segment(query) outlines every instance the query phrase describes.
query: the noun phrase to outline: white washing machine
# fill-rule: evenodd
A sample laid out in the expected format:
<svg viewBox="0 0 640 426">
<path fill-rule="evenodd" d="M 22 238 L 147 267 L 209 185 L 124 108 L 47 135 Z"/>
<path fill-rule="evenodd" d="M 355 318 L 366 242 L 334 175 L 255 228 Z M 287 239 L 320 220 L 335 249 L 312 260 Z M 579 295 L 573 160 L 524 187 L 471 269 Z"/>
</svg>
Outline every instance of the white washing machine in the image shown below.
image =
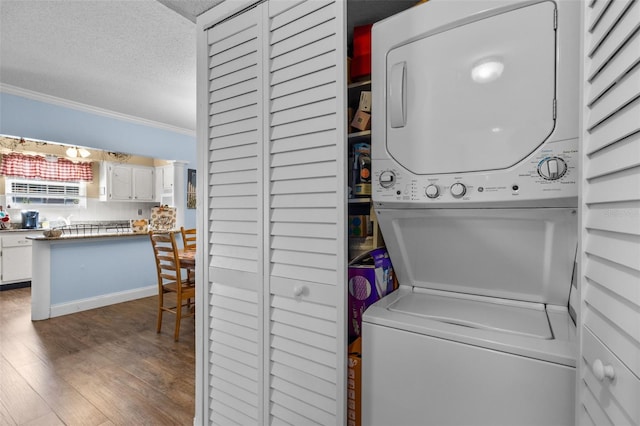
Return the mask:
<svg viewBox="0 0 640 426">
<path fill-rule="evenodd" d="M 368 308 L 363 317 L 362 424 L 366 425 L 573 425 L 576 354 L 575 325 L 568 309 L 577 245 L 579 3 L 574 1 L 504 0 L 433 0 L 373 25 L 372 194 L 378 220 L 400 284 L 399 290 Z"/>
</svg>

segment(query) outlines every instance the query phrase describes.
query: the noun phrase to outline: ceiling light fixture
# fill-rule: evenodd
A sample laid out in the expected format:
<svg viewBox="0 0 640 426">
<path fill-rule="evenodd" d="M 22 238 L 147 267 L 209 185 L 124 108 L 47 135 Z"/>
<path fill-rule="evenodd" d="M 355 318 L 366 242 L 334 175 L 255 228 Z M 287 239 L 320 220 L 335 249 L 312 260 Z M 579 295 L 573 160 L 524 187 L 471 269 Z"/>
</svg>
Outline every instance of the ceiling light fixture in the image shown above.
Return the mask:
<svg viewBox="0 0 640 426">
<path fill-rule="evenodd" d="M 83 148 L 72 147 L 68 147 L 66 151 L 66 155 L 69 157 L 76 158 L 79 156 L 83 158 L 88 158 L 91 154 L 89 151 Z"/>
</svg>

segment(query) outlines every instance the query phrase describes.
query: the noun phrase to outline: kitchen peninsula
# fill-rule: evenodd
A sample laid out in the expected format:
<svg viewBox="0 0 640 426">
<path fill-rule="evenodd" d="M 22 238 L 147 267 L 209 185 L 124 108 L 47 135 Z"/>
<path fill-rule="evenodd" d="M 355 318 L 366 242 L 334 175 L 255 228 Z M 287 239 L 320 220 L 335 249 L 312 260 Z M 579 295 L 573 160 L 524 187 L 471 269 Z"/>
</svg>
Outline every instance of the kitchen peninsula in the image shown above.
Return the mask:
<svg viewBox="0 0 640 426">
<path fill-rule="evenodd" d="M 33 261 L 31 286 L 32 296 L 32 320 L 41 320 L 149 296 L 157 294 L 156 271 L 153 253 L 147 233 L 121 232 L 111 232 L 86 235 L 64 235 L 59 237 L 31 236 Z"/>
</svg>

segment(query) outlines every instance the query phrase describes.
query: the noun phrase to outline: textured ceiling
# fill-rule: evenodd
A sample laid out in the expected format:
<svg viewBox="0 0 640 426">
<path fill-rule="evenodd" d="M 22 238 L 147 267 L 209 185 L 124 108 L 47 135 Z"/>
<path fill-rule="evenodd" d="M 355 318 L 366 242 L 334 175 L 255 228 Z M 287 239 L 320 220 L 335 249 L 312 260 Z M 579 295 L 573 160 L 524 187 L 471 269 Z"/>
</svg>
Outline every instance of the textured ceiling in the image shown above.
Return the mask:
<svg viewBox="0 0 640 426">
<path fill-rule="evenodd" d="M 196 126 L 196 33 L 195 17 L 221 0 L 202 1 L 142 0 L 0 0 L 0 83 L 159 123 L 193 132 Z"/>
<path fill-rule="evenodd" d="M 118 113 L 149 120 L 194 133 L 196 125 L 196 17 L 223 0 L 0 0 L 0 83 Z M 417 0 L 348 0 L 349 33 L 354 26 L 375 21 L 412 5 Z"/>
</svg>

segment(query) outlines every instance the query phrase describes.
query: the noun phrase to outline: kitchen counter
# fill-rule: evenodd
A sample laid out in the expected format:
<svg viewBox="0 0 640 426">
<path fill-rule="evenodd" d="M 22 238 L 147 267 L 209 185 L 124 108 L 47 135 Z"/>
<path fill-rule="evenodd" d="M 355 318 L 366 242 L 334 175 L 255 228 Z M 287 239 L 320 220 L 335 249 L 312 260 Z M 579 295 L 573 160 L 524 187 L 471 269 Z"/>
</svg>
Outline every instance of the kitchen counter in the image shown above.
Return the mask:
<svg viewBox="0 0 640 426">
<path fill-rule="evenodd" d="M 32 320 L 41 320 L 149 296 L 157 295 L 157 276 L 154 255 L 148 234 L 128 232 L 102 233 L 86 235 L 66 235 L 59 237 L 31 236 L 33 265 L 32 270 Z"/>
<path fill-rule="evenodd" d="M 44 228 L 30 229 L 14 228 L 10 228 L 8 229 L 0 229 L 0 235 L 7 233 L 32 232 L 41 232 L 45 230 Z"/>
<path fill-rule="evenodd" d="M 49 241 L 53 240 L 57 241 L 62 240 L 92 239 L 110 238 L 117 237 L 132 237 L 147 236 L 148 239 L 148 233 L 120 232 L 101 232 L 96 234 L 74 235 L 64 234 L 58 237 L 45 237 L 44 235 L 40 236 L 30 236 L 26 238 L 33 240 L 44 240 Z"/>
</svg>

